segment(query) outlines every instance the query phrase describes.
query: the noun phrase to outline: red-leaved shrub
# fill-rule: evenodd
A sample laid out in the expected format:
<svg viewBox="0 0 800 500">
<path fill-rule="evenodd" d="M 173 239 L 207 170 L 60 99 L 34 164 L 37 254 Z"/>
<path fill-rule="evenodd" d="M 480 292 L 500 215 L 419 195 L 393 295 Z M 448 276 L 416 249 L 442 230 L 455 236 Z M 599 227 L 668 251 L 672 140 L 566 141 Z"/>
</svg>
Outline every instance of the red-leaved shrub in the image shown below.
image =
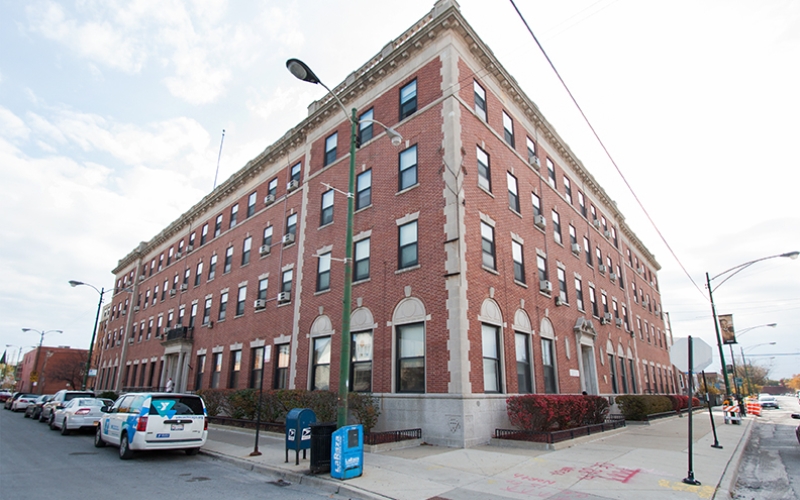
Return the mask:
<svg viewBox="0 0 800 500">
<path fill-rule="evenodd" d="M 507 401 L 507 411 L 510 421 L 513 425 L 525 430 L 534 431 L 542 431 L 561 430 L 588 425 L 603 423 L 609 410 L 608 402 L 605 398 L 597 396 L 569 395 L 523 395 L 510 397 Z"/>
</svg>

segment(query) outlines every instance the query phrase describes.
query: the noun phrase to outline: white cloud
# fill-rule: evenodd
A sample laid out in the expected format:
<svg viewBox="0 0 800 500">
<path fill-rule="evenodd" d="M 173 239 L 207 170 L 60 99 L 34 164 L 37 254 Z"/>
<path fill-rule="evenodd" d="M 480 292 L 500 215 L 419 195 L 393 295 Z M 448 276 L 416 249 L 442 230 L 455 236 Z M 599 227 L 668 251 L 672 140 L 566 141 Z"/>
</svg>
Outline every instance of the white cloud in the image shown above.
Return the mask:
<svg viewBox="0 0 800 500">
<path fill-rule="evenodd" d="M 0 136 L 15 139 L 25 139 L 29 136 L 30 130 L 21 119 L 5 107 L 0 106 Z"/>
</svg>

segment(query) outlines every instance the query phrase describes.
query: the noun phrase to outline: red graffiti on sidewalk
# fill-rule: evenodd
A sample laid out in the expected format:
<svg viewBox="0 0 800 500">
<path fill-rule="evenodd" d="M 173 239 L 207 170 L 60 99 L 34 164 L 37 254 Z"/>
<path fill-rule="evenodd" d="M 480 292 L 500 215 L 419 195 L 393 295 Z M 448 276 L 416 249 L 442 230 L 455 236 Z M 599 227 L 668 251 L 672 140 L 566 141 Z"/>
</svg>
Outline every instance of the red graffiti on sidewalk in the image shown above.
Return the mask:
<svg viewBox="0 0 800 500">
<path fill-rule="evenodd" d="M 624 484 L 631 480 L 635 475 L 642 471 L 639 469 L 632 469 L 621 467 L 605 462 L 602 463 L 598 462 L 591 466 L 582 468 L 577 472 L 581 475 L 581 479 L 589 480 L 594 479 L 602 479 L 620 482 Z"/>
<path fill-rule="evenodd" d="M 574 471 L 575 469 L 572 467 L 562 467 L 562 468 L 551 472 L 552 475 L 561 476 L 565 475 Z"/>
</svg>

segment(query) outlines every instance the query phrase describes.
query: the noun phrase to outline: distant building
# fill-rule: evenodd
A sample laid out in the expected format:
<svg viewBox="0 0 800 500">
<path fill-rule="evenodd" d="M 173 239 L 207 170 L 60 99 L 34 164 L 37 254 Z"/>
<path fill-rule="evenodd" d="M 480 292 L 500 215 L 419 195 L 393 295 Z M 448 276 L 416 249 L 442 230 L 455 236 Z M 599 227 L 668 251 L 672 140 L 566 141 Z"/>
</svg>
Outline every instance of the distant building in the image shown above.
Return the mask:
<svg viewBox="0 0 800 500">
<path fill-rule="evenodd" d="M 35 368 L 37 348 L 25 354 L 19 364 L 16 391 L 29 392 L 40 394 L 52 394 L 61 389 L 81 389 L 88 353 L 88 349 L 75 349 L 68 347 L 52 347 L 42 346 L 38 362 L 38 367 Z"/>
<path fill-rule="evenodd" d="M 425 442 L 462 447 L 486 443 L 496 427 L 508 427 L 505 400 L 511 393 L 601 394 L 676 392 L 657 275 L 660 265 L 628 225 L 616 205 L 466 21 L 454 0 L 439 0 L 427 15 L 334 89 L 348 107 L 357 107 L 360 121 L 355 198 L 351 389 L 379 395 L 383 411 L 378 430 L 422 427 Z M 346 211 L 350 125 L 337 104 L 328 96 L 310 104 L 308 117 L 153 238 L 120 260 L 115 270 L 116 288 L 101 344 L 99 388 L 163 387 L 171 377 L 179 390 L 257 387 L 262 379 L 268 388 L 336 389 L 338 385 Z M 399 130 L 405 140 L 395 148 L 380 125 L 375 120 Z"/>
</svg>

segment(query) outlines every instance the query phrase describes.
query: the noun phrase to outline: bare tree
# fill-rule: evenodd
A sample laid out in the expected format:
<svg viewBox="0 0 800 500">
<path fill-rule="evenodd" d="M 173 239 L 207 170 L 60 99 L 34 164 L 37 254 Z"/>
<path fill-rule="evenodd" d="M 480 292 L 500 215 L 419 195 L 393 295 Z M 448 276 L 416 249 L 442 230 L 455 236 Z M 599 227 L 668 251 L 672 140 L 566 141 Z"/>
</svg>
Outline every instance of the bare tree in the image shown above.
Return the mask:
<svg viewBox="0 0 800 500">
<path fill-rule="evenodd" d="M 78 352 L 68 352 L 55 356 L 49 360 L 46 375 L 52 381 L 62 381 L 68 383 L 73 388 L 81 388 L 86 361 L 86 356 Z"/>
</svg>

